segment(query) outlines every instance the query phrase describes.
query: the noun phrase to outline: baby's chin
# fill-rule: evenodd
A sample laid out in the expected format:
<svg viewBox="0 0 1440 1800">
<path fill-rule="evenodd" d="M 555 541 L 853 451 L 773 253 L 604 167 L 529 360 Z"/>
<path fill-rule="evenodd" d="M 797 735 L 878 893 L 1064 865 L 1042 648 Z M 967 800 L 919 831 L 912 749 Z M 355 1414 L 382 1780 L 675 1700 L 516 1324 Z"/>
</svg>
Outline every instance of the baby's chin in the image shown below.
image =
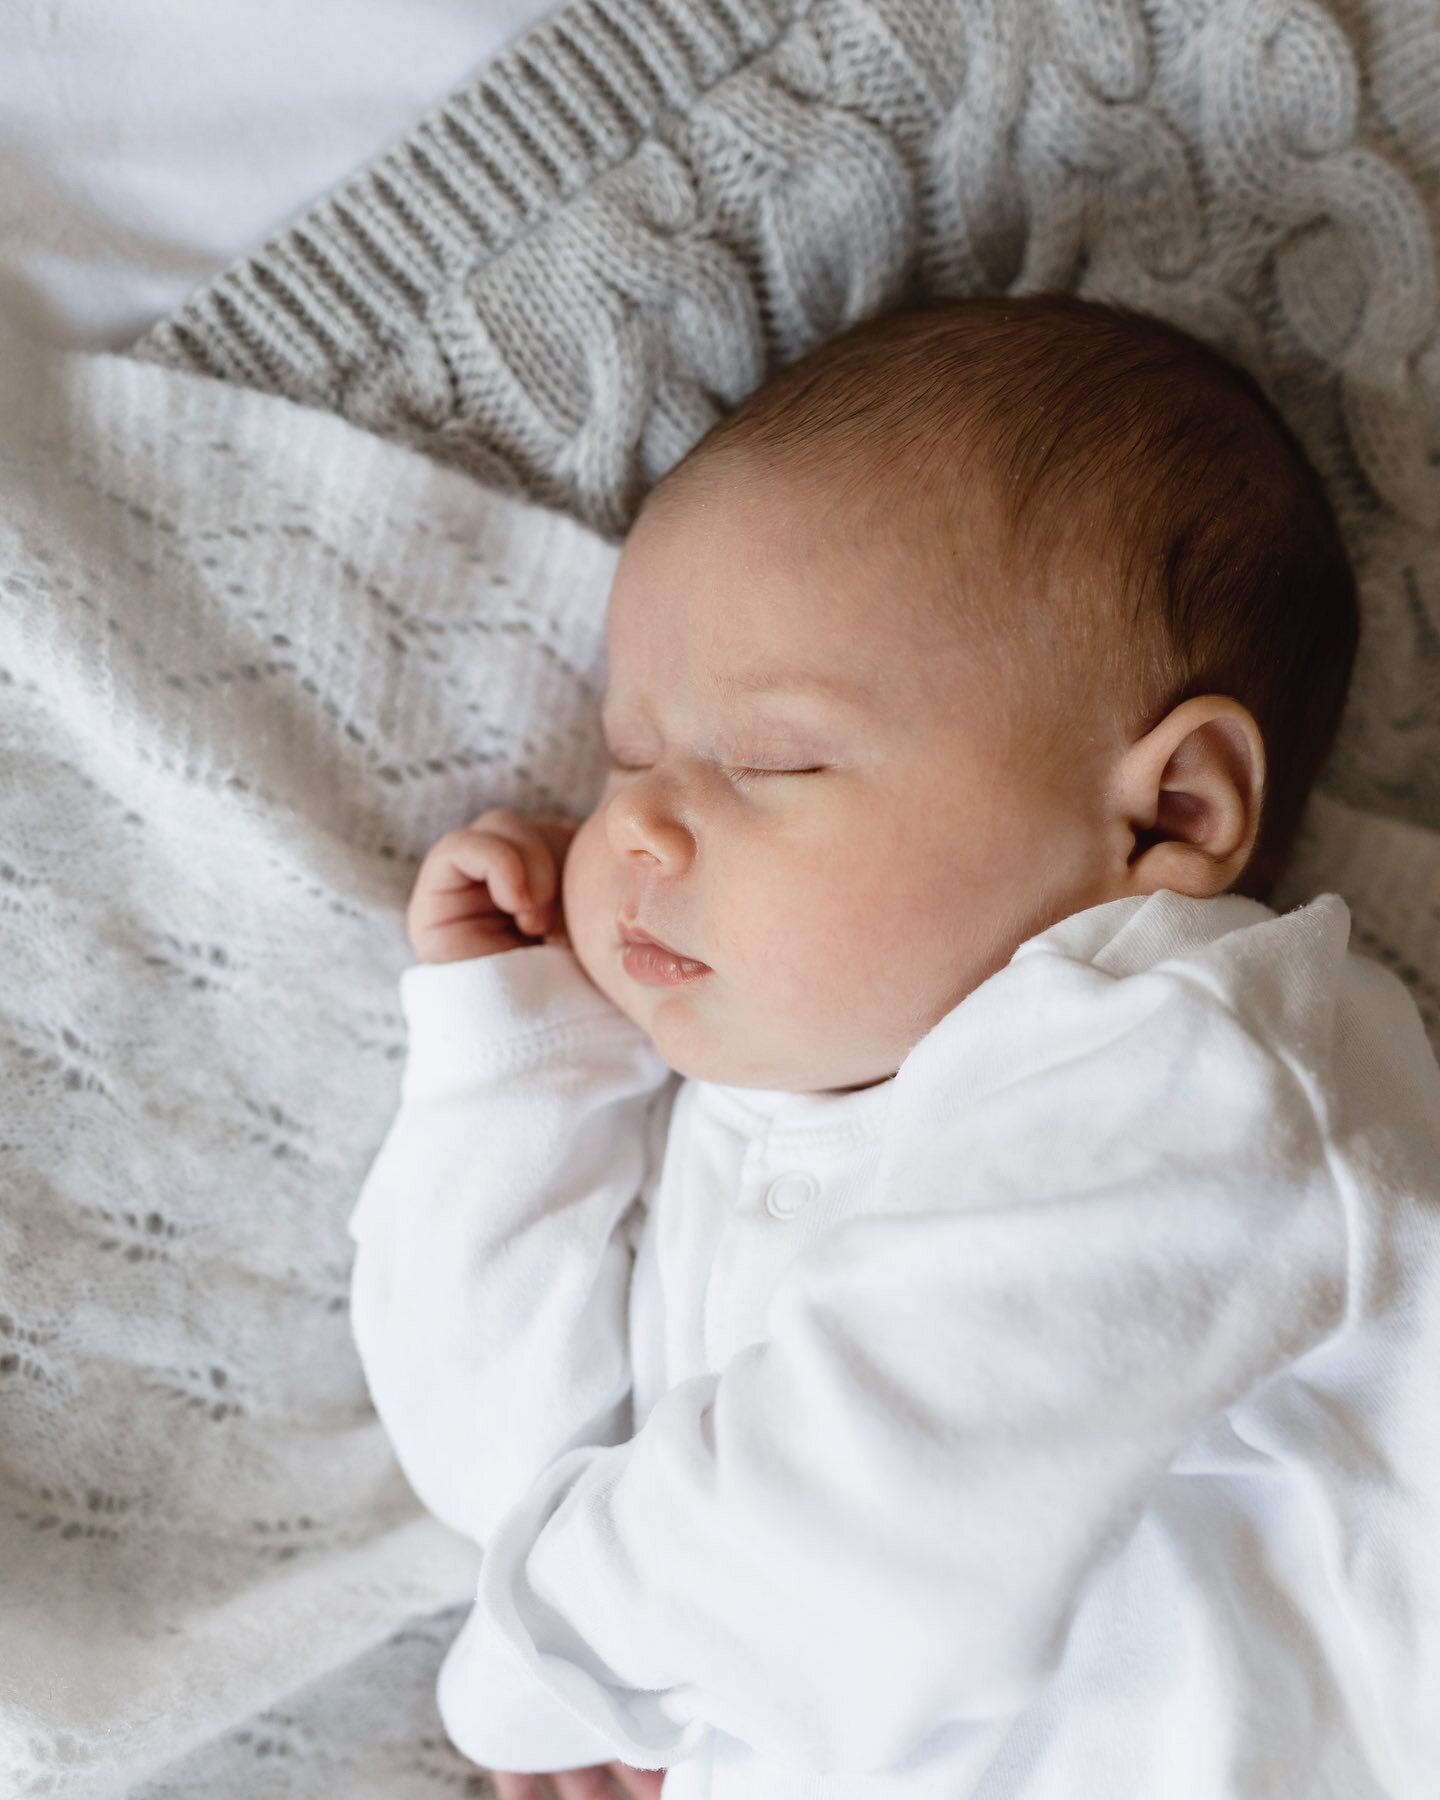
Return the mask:
<svg viewBox="0 0 1440 1800">
<path fill-rule="evenodd" d="M 706 989 L 714 974 L 697 983 L 670 987 L 641 985 L 625 973 L 617 955 L 595 958 L 576 950 L 588 977 L 650 1040 L 659 1057 L 680 1077 L 714 1084 L 795 1093 L 845 1092 L 873 1085 L 889 1075 L 825 1068 L 819 1061 L 794 1051 L 756 1049 L 762 1035 L 759 1028 L 731 1017 L 733 995 L 727 995 L 723 1021 L 708 1014 Z"/>
<path fill-rule="evenodd" d="M 766 1071 L 757 1072 L 754 1053 L 735 1052 L 717 1039 L 716 1032 L 697 1005 L 699 992 L 689 987 L 655 988 L 635 984 L 620 970 L 604 972 L 606 979 L 596 983 L 646 1035 L 659 1055 L 682 1078 L 725 1084 L 765 1087 L 782 1085 L 770 1080 Z"/>
<path fill-rule="evenodd" d="M 707 1033 L 704 1019 L 683 1018 L 663 1003 L 642 1016 L 643 1009 L 623 1008 L 647 1035 L 662 1060 L 681 1078 L 726 1086 L 792 1093 L 825 1093 L 874 1084 L 859 1077 L 840 1077 L 792 1055 L 756 1056 L 753 1032 L 746 1048 L 737 1048 L 717 1040 L 713 1032 Z"/>
</svg>

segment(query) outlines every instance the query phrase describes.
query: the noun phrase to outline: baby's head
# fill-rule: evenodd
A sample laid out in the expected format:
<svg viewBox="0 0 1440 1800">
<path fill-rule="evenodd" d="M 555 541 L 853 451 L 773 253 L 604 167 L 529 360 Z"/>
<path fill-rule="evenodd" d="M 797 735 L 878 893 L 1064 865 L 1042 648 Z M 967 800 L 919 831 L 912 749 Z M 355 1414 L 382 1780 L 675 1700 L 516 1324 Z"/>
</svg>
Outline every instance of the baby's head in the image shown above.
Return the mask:
<svg viewBox="0 0 1440 1800">
<path fill-rule="evenodd" d="M 1357 646 L 1354 577 L 1319 479 L 1251 379 L 1181 331 L 1141 315 L 1057 295 L 923 304 L 861 325 L 786 368 L 728 415 L 650 492 L 624 544 L 610 599 L 605 729 L 613 763 L 600 804 L 572 840 L 563 880 L 567 930 L 585 970 L 683 1076 L 797 1093 L 848 1090 L 887 1079 L 919 1040 L 1029 937 L 1085 907 L 1164 889 L 1202 898 L 1232 891 L 1267 900 L 1339 723 Z M 622 919 L 708 967 L 686 984 L 649 986 L 625 970 Z"/>
</svg>

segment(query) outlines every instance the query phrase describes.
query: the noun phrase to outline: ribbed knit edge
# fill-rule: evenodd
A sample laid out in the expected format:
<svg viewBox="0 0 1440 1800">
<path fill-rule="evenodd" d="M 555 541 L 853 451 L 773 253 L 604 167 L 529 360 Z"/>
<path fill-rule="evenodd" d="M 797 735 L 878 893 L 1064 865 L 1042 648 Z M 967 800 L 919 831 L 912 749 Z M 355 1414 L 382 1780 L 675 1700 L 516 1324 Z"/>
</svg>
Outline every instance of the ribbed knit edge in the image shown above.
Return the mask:
<svg viewBox="0 0 1440 1800">
<path fill-rule="evenodd" d="M 352 371 L 371 362 L 406 335 L 435 295 L 452 286 L 464 271 L 517 241 L 597 176 L 628 159 L 666 112 L 684 113 L 700 95 L 773 46 L 811 0 L 572 0 L 498 53 L 477 77 L 424 117 L 408 135 L 251 254 L 231 265 L 130 346 L 130 355 L 310 403 L 335 403 Z"/>
</svg>

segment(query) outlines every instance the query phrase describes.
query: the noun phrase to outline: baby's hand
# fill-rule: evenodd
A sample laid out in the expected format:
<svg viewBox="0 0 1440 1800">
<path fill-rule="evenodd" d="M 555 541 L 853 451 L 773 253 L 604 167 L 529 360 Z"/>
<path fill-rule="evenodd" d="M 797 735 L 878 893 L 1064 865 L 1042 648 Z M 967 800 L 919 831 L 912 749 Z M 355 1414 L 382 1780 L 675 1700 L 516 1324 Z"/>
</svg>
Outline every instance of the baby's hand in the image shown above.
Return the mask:
<svg viewBox="0 0 1440 1800">
<path fill-rule="evenodd" d="M 618 1761 L 605 1764 L 542 1775 L 490 1771 L 497 1800 L 549 1800 L 552 1793 L 560 1800 L 612 1800 L 615 1795 L 625 1796 L 625 1800 L 659 1800 L 665 1772 L 634 1769 Z"/>
<path fill-rule="evenodd" d="M 536 942 L 567 944 L 559 879 L 577 823 L 554 817 L 528 820 L 506 807 L 483 812 L 471 825 L 447 832 L 428 852 L 419 870 L 407 909 L 406 922 L 410 945 L 420 962 L 440 963 L 488 956 Z"/>
</svg>

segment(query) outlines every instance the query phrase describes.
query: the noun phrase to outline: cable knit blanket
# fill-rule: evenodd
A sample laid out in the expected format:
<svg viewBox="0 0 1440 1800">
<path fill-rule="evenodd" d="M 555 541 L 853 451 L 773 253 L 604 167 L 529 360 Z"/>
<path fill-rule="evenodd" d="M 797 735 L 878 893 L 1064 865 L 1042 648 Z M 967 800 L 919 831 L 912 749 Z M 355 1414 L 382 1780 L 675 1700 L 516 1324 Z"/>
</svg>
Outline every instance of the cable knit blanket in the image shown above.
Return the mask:
<svg viewBox="0 0 1440 1800">
<path fill-rule="evenodd" d="M 444 1738 L 433 1699 L 434 1670 L 470 1603 L 477 1553 L 419 1509 L 373 1416 L 347 1331 L 347 1213 L 394 1110 L 402 1058 L 403 907 L 418 858 L 439 833 L 492 804 L 580 814 L 598 794 L 604 606 L 618 541 L 646 487 L 767 372 L 855 319 L 914 295 L 1055 286 L 1144 304 L 1221 343 L 1270 387 L 1328 480 L 1361 571 L 1365 624 L 1352 706 L 1277 905 L 1333 887 L 1352 905 L 1356 943 L 1405 978 L 1440 1049 L 1440 412 L 1435 240 L 1440 220 L 1440 26 L 1423 1 L 1143 0 L 930 4 L 915 0 L 572 0 L 351 183 L 207 288 L 125 357 L 45 357 L 0 345 L 0 932 L 5 1196 L 0 1221 L 0 1791 L 9 1796 L 413 1800 L 486 1788 Z"/>
</svg>

